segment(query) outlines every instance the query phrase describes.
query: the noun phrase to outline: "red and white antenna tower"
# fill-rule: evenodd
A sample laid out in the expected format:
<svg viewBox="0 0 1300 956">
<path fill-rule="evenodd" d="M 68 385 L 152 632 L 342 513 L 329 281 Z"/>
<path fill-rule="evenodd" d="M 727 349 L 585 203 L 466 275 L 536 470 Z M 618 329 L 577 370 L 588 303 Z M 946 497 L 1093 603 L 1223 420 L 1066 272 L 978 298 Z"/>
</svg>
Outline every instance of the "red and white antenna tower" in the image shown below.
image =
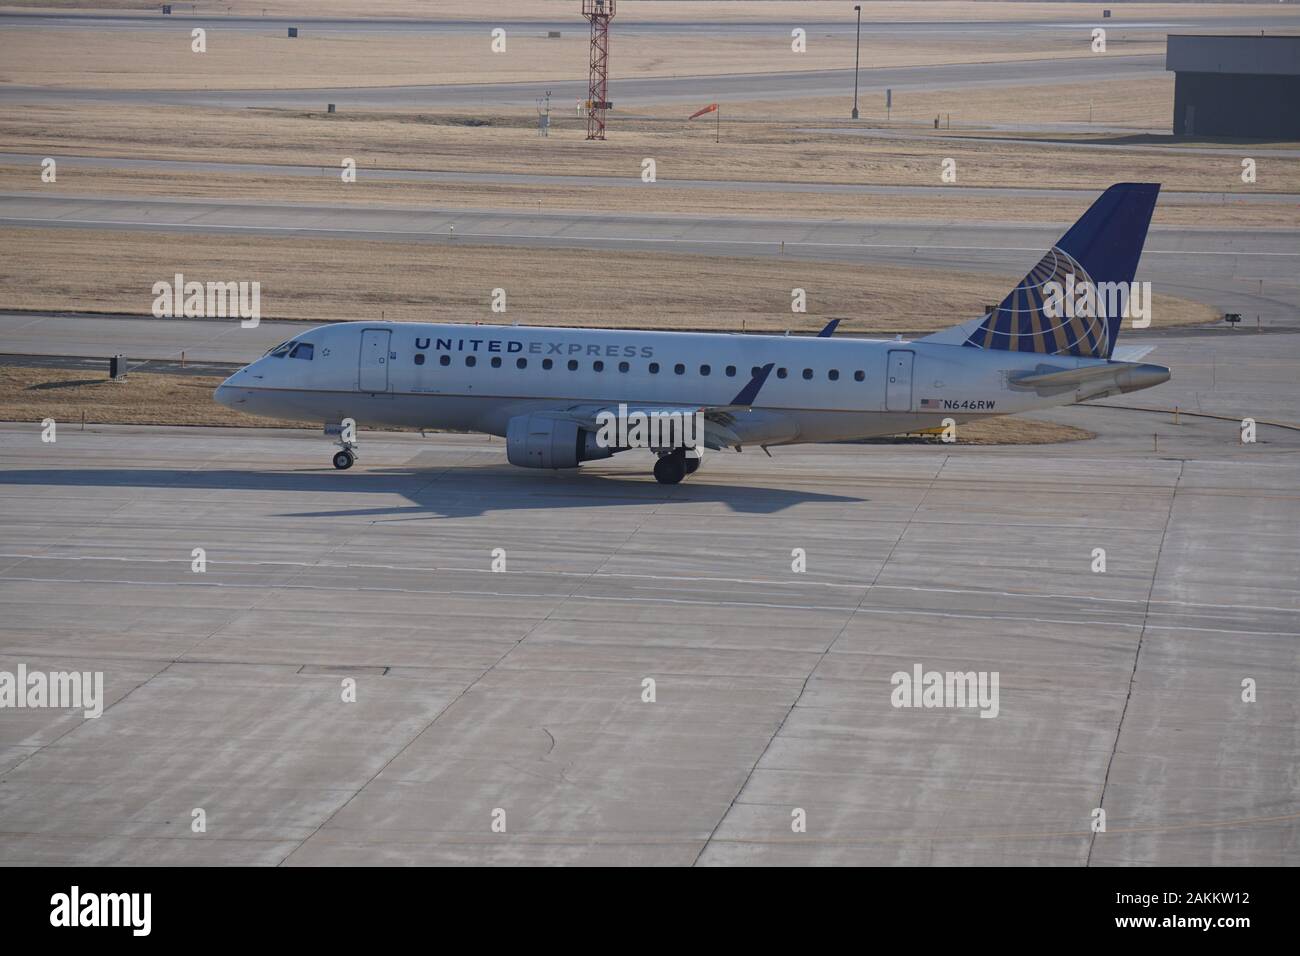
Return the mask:
<svg viewBox="0 0 1300 956">
<path fill-rule="evenodd" d="M 583 14 L 591 23 L 588 112 L 588 140 L 605 140 L 605 114 L 610 105 L 607 98 L 608 86 L 609 24 L 615 13 L 615 0 L 583 0 Z"/>
</svg>

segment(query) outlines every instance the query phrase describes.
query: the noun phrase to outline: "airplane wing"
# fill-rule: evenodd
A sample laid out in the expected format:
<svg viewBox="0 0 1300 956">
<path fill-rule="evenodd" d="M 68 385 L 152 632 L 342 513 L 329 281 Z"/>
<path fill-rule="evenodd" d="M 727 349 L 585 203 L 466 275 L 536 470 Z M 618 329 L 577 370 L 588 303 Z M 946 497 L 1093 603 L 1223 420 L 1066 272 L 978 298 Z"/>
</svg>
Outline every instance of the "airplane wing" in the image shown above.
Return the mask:
<svg viewBox="0 0 1300 956">
<path fill-rule="evenodd" d="M 753 408 L 758 395 L 776 364 L 768 363 L 760 368 L 731 401 L 724 405 L 621 403 L 617 405 L 584 403 L 533 413 L 576 422 L 586 430 L 599 430 L 601 413 L 616 414 L 621 410 L 626 413 L 661 414 L 702 414 L 704 425 L 704 447 L 716 450 L 726 447 L 741 447 L 745 444 L 774 442 L 791 438 L 797 433 L 797 426 L 784 415 Z"/>
</svg>

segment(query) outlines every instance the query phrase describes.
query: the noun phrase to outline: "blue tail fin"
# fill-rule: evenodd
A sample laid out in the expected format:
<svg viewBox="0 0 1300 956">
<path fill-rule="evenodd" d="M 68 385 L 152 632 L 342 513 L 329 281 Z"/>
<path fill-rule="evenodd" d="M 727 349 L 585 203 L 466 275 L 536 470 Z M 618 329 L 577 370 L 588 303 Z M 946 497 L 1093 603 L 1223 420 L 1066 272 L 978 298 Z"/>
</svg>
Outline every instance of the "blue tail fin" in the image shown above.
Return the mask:
<svg viewBox="0 0 1300 956">
<path fill-rule="evenodd" d="M 1122 183 L 1110 186 L 971 335 L 964 344 L 980 348 L 1100 358 L 1111 357 L 1122 320 L 1122 309 L 1106 307 L 1106 295 L 1097 295 L 1098 305 L 1094 316 L 1053 317 L 1044 313 L 1044 286 L 1052 281 L 1063 286 L 1088 282 L 1096 289 L 1122 283 L 1125 293 L 1133 279 L 1159 192 L 1159 184 Z"/>
</svg>

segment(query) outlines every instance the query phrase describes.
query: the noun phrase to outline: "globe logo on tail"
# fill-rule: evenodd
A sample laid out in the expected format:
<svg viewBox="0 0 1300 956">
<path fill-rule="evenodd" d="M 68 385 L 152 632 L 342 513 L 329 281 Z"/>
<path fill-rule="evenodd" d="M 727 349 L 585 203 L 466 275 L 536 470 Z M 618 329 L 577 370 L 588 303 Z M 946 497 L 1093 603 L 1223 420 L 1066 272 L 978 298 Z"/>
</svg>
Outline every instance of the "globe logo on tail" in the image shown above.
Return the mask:
<svg viewBox="0 0 1300 956">
<path fill-rule="evenodd" d="M 965 344 L 981 348 L 1055 355 L 1104 358 L 1110 353 L 1108 316 L 1105 299 L 1089 293 L 1084 308 L 1074 308 L 1074 289 L 1089 290 L 1095 288 L 1092 279 L 1080 263 L 1058 246 L 1054 246 L 970 336 Z"/>
</svg>

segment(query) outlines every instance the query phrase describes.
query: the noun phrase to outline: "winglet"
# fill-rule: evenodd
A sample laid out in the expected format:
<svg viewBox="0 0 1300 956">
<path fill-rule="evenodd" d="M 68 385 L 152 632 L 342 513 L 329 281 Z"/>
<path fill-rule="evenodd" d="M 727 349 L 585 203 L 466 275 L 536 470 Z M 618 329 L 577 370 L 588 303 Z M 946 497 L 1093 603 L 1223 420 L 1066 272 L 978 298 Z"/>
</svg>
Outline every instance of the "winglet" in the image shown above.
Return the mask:
<svg viewBox="0 0 1300 956">
<path fill-rule="evenodd" d="M 816 337 L 821 337 L 828 338 L 832 336 L 841 320 L 839 318 L 830 320 L 826 326 L 818 333 Z"/>
<path fill-rule="evenodd" d="M 775 363 L 768 363 L 760 368 L 749 382 L 735 397 L 729 405 L 733 406 L 752 406 L 759 392 L 775 366 Z"/>
</svg>

